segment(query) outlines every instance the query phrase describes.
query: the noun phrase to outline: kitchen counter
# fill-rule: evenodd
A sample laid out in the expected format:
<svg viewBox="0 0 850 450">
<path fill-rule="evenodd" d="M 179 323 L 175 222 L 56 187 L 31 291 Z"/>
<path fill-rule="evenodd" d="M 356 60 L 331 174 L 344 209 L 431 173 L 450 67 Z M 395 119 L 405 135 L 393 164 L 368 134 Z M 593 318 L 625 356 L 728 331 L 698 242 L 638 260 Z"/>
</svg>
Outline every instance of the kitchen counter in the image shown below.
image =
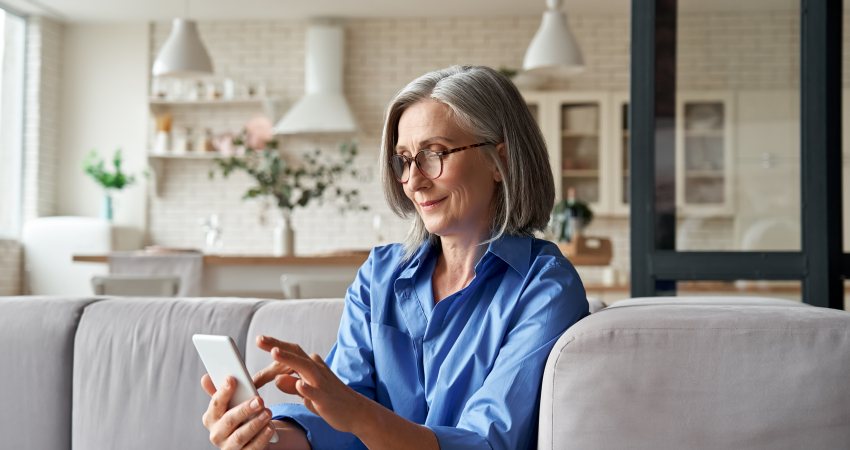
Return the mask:
<svg viewBox="0 0 850 450">
<path fill-rule="evenodd" d="M 325 254 L 304 256 L 238 255 L 203 255 L 203 266 L 201 278 L 201 295 L 205 297 L 239 297 L 282 298 L 281 275 L 289 275 L 295 277 L 323 277 L 327 279 L 342 279 L 353 280 L 358 270 L 368 257 L 368 251 L 348 251 Z M 109 262 L 109 254 L 79 254 L 72 257 L 75 263 L 94 263 L 105 264 Z M 141 257 L 150 256 L 161 256 L 171 254 L 182 254 L 178 252 L 139 252 L 121 254 Z"/>
<path fill-rule="evenodd" d="M 334 253 L 322 255 L 298 256 L 245 255 L 203 255 L 203 261 L 205 265 L 249 265 L 272 266 L 318 266 L 341 265 L 362 265 L 368 257 L 368 251 L 356 252 Z M 103 254 L 82 254 L 73 256 L 73 262 L 108 263 L 109 255 Z M 155 253 L 137 252 L 140 257 L 147 255 L 162 255 L 168 253 Z"/>
</svg>

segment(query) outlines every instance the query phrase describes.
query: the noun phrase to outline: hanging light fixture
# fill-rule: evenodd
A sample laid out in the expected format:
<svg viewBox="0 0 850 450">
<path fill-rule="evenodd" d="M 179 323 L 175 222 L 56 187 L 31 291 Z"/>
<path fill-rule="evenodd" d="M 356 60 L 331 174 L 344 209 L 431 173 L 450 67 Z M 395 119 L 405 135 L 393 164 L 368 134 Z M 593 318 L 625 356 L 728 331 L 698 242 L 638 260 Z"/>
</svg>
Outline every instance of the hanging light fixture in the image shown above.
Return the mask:
<svg viewBox="0 0 850 450">
<path fill-rule="evenodd" d="M 196 21 L 182 18 L 174 18 L 171 33 L 163 45 L 153 65 L 152 76 L 175 77 L 184 77 L 208 75 L 213 74 L 213 66 L 209 55 L 199 35 Z M 188 0 L 185 2 L 186 8 L 186 15 L 188 18 Z"/>
<path fill-rule="evenodd" d="M 567 21 L 566 15 L 561 8 L 563 0 L 547 0 L 547 10 L 543 15 L 540 27 L 533 38 L 526 52 L 523 63 L 523 69 L 531 74 L 547 76 L 565 76 L 577 73 L 584 69 L 584 63 L 582 55 Z"/>
</svg>

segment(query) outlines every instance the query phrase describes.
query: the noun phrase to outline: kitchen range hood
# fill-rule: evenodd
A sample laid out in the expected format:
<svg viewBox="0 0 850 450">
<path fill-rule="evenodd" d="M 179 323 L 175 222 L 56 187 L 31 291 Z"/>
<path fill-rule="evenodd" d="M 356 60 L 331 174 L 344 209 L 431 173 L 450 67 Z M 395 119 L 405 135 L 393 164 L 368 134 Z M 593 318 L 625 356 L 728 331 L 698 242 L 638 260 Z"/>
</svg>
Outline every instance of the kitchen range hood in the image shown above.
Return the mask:
<svg viewBox="0 0 850 450">
<path fill-rule="evenodd" d="M 354 133 L 358 130 L 352 112 L 343 94 L 343 73 L 344 31 L 341 25 L 333 23 L 315 23 L 308 26 L 306 37 L 305 80 L 305 94 L 283 117 L 275 126 L 274 134 Z"/>
</svg>

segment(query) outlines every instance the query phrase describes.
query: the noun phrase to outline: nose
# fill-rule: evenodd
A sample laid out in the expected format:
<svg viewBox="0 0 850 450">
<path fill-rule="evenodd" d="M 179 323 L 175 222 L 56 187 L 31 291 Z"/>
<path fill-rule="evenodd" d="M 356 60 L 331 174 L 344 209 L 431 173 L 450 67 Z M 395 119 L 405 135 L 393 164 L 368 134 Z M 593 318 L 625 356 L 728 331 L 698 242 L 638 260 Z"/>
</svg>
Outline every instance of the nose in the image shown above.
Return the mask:
<svg viewBox="0 0 850 450">
<path fill-rule="evenodd" d="M 411 162 L 409 169 L 409 178 L 407 184 L 408 188 L 413 191 L 417 191 L 426 188 L 430 186 L 431 180 L 424 176 L 415 162 Z"/>
</svg>

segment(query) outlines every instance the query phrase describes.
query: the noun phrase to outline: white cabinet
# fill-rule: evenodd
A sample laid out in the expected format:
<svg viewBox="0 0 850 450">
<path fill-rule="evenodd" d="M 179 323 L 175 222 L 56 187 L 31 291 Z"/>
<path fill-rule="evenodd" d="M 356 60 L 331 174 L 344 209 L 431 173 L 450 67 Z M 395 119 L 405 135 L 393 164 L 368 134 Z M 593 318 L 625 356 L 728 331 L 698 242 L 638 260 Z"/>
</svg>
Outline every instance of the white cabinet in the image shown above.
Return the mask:
<svg viewBox="0 0 850 450">
<path fill-rule="evenodd" d="M 613 135 L 612 140 L 612 156 L 614 171 L 612 175 L 612 182 L 614 193 L 612 201 L 612 212 L 618 216 L 627 216 L 630 211 L 630 163 L 629 159 L 630 139 L 629 106 L 628 93 L 613 93 L 611 110 L 613 127 L 612 128 Z"/>
<path fill-rule="evenodd" d="M 605 93 L 589 92 L 572 93 L 562 92 L 526 92 L 524 96 L 530 108 L 537 119 L 547 145 L 555 183 L 556 200 L 565 199 L 570 189 L 575 189 L 576 198 L 589 203 L 594 212 L 603 214 L 610 213 L 611 184 L 608 182 L 611 163 L 608 150 L 610 137 L 609 135 L 611 114 L 607 111 L 610 106 L 609 95 Z"/>
<path fill-rule="evenodd" d="M 564 199 L 569 188 L 575 188 L 577 198 L 589 203 L 595 213 L 604 216 L 625 216 L 629 214 L 630 189 L 629 174 L 629 146 L 630 134 L 628 94 L 623 92 L 546 92 L 536 91 L 523 94 L 540 126 L 548 147 L 556 188 L 556 199 Z M 732 95 L 727 92 L 685 92 L 678 95 L 676 114 L 676 202 L 681 216 L 713 216 L 733 214 L 733 142 L 734 104 Z"/>
<path fill-rule="evenodd" d="M 731 216 L 734 212 L 733 171 L 734 114 L 732 94 L 724 92 L 686 92 L 677 94 L 676 117 L 676 203 L 682 216 Z"/>
</svg>

